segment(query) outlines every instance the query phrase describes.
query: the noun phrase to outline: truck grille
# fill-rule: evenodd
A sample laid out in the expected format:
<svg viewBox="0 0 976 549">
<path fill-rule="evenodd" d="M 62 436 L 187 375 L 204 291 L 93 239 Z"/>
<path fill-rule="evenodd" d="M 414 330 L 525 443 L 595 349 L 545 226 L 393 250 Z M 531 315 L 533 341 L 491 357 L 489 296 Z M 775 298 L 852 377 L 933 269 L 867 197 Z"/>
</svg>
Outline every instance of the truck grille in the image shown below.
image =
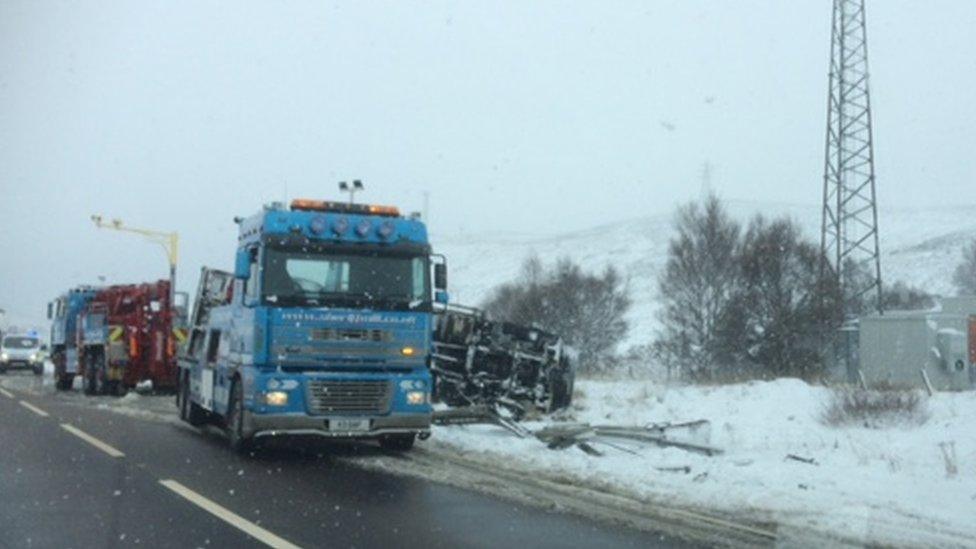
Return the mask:
<svg viewBox="0 0 976 549">
<path fill-rule="evenodd" d="M 307 400 L 310 414 L 348 413 L 384 413 L 389 410 L 392 390 L 390 382 L 381 380 L 377 381 L 365 380 L 312 380 L 307 383 Z"/>
<path fill-rule="evenodd" d="M 391 333 L 387 331 L 374 329 L 370 330 L 348 329 L 313 328 L 310 333 L 310 339 L 314 341 L 362 341 L 385 342 L 392 340 Z"/>
</svg>

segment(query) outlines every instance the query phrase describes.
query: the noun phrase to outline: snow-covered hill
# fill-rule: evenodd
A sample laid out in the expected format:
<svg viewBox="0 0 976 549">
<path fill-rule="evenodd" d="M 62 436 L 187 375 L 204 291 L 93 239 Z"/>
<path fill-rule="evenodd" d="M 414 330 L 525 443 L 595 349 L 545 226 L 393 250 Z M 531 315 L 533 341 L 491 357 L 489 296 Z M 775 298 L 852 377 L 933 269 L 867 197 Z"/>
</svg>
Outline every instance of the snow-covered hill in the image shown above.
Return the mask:
<svg viewBox="0 0 976 549">
<path fill-rule="evenodd" d="M 628 277 L 634 304 L 629 316 L 631 329 L 625 346 L 647 343 L 652 338 L 656 323 L 657 277 L 666 260 L 668 243 L 673 234 L 673 216 L 669 214 L 621 221 L 577 232 L 545 236 L 512 233 L 482 234 L 433 234 L 435 249 L 449 257 L 452 301 L 467 304 L 478 304 L 487 297 L 494 286 L 516 277 L 525 258 L 535 253 L 547 263 L 569 256 L 591 270 L 600 270 L 610 264 L 615 265 Z M 887 283 L 900 280 L 919 286 L 932 293 L 947 295 L 952 294 L 951 273 L 961 256 L 962 246 L 976 235 L 976 205 L 934 209 L 881 211 L 879 215 L 881 236 L 883 277 Z M 797 220 L 811 240 L 819 241 L 820 209 L 815 207 L 737 202 L 731 202 L 728 207 L 733 216 L 744 221 L 758 212 L 769 217 L 787 215 Z"/>
</svg>

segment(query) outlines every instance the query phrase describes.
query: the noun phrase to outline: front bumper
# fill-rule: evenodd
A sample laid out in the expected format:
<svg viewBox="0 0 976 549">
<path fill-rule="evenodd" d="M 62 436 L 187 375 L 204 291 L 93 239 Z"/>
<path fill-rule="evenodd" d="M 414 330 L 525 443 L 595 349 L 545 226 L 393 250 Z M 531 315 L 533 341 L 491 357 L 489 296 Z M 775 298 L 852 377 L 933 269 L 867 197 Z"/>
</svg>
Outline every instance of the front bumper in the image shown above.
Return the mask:
<svg viewBox="0 0 976 549">
<path fill-rule="evenodd" d="M 364 417 L 361 419 L 369 419 L 370 427 L 369 431 L 354 431 L 350 432 L 329 430 L 329 417 L 297 414 L 258 414 L 245 410 L 244 419 L 244 430 L 249 436 L 260 437 L 291 436 L 319 436 L 331 438 L 360 439 L 376 438 L 384 435 L 397 434 L 430 435 L 431 413 L 410 414 L 406 413 Z M 333 419 L 348 419 L 349 416 L 337 416 Z"/>
<path fill-rule="evenodd" d="M 39 361 L 32 361 L 24 359 L 9 359 L 0 363 L 4 368 L 12 370 L 17 369 L 33 369 L 42 365 L 43 363 Z"/>
</svg>

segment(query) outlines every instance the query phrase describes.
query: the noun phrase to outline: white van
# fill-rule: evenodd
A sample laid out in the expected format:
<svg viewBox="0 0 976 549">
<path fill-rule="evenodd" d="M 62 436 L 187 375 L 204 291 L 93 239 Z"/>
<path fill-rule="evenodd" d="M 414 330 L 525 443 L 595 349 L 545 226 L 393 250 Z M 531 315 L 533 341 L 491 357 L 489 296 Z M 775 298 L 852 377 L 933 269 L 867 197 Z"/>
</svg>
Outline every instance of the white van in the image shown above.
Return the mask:
<svg viewBox="0 0 976 549">
<path fill-rule="evenodd" d="M 8 335 L 3 337 L 0 347 L 0 374 L 6 373 L 8 369 L 20 368 L 24 369 L 31 368 L 35 375 L 41 375 L 43 371 L 43 355 L 39 338 L 34 336 L 20 335 Z"/>
</svg>

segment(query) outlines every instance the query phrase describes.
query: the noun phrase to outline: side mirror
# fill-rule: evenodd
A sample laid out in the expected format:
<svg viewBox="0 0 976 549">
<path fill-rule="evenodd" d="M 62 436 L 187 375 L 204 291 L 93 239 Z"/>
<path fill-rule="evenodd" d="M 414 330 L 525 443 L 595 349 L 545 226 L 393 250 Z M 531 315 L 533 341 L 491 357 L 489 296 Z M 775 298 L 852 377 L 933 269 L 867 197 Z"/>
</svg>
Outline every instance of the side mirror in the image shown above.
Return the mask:
<svg viewBox="0 0 976 549">
<path fill-rule="evenodd" d="M 434 264 L 434 284 L 435 290 L 447 290 L 447 266 L 443 263 Z"/>
<path fill-rule="evenodd" d="M 245 249 L 238 249 L 235 259 L 235 278 L 242 279 L 246 279 L 250 278 L 251 258 L 251 254 L 249 250 Z"/>
<path fill-rule="evenodd" d="M 435 302 L 440 304 L 447 305 L 449 301 L 449 293 L 443 290 L 439 290 L 435 292 L 434 297 Z"/>
<path fill-rule="evenodd" d="M 47 317 L 49 320 L 53 319 L 53 302 L 49 302 L 47 305 Z"/>
</svg>

